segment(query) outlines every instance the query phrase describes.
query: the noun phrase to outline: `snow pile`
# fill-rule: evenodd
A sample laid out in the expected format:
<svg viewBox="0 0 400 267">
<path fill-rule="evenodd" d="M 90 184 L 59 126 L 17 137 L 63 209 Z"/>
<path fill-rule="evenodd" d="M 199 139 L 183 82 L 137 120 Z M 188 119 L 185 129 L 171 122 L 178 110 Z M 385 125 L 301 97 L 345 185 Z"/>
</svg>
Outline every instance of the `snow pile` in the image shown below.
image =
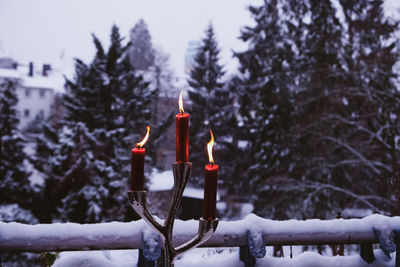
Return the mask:
<svg viewBox="0 0 400 267">
<path fill-rule="evenodd" d="M 267 256 L 261 259 L 257 259 L 257 266 L 282 267 L 335 267 L 340 266 L 353 267 L 377 267 L 394 266 L 394 253 L 391 261 L 379 250 L 374 250 L 376 261 L 371 264 L 367 264 L 359 255 L 328 257 L 330 256 L 323 256 L 315 252 L 305 252 L 292 258 L 278 258 Z M 128 267 L 136 265 L 138 258 L 138 250 L 120 250 L 118 251 L 94 251 L 64 252 L 60 253 L 58 258 L 55 262 L 53 266 L 58 267 L 80 266 L 85 267 Z M 181 257 L 175 262 L 175 266 L 180 267 L 184 267 L 189 266 L 194 267 L 198 266 L 200 267 L 209 266 L 213 267 L 218 266 L 242 267 L 243 263 L 239 261 L 239 251 L 237 248 L 233 249 L 208 249 L 200 248 L 188 252 Z"/>
<path fill-rule="evenodd" d="M 359 209 L 351 208 L 347 208 L 342 211 L 342 216 L 345 218 L 362 218 L 367 216 L 373 214 L 373 211 L 369 209 Z"/>
<path fill-rule="evenodd" d="M 55 267 L 79 266 L 84 267 L 110 267 L 125 266 L 127 267 L 136 266 L 138 258 L 138 250 L 115 250 L 113 251 L 90 251 L 68 252 L 64 252 L 60 253 L 56 261 L 52 266 Z"/>
<path fill-rule="evenodd" d="M 362 259 L 359 255 L 343 256 L 337 256 L 333 257 L 327 256 L 323 256 L 315 252 L 306 252 L 302 253 L 292 259 L 288 258 L 276 258 L 268 256 L 261 259 L 257 260 L 257 266 L 261 266 L 282 267 L 282 266 L 289 267 L 334 267 L 342 266 L 351 267 L 373 267 L 394 266 L 394 257 L 390 260 L 383 254 L 381 250 L 375 250 L 374 253 L 377 260 L 371 264 L 369 264 Z"/>
</svg>

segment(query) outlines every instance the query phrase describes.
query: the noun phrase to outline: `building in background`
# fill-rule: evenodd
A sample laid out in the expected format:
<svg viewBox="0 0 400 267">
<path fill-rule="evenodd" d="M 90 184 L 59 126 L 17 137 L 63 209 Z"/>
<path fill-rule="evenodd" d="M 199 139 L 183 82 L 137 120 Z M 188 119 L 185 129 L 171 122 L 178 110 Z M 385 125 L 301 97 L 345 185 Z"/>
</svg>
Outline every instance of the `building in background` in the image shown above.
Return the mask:
<svg viewBox="0 0 400 267">
<path fill-rule="evenodd" d="M 26 127 L 30 121 L 37 117 L 47 119 L 50 115 L 51 108 L 58 93 L 63 92 L 64 78 L 61 72 L 52 69 L 50 64 L 43 64 L 41 69 L 35 72 L 34 65 L 32 62 L 27 66 L 21 65 L 10 58 L 0 58 L 0 82 L 7 79 L 15 82 L 16 86 L 18 100 L 17 109 L 20 121 L 19 128 L 22 129 Z"/>
</svg>

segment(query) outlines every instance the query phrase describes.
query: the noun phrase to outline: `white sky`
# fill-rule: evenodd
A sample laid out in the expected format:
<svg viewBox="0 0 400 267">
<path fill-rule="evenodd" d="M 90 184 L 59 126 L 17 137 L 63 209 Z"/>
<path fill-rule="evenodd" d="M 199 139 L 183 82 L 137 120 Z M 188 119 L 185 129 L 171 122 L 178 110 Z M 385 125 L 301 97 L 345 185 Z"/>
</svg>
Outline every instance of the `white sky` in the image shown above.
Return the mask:
<svg viewBox="0 0 400 267">
<path fill-rule="evenodd" d="M 184 77 L 184 55 L 189 41 L 198 40 L 204 36 L 204 31 L 210 21 L 214 24 L 217 40 L 221 49 L 222 63 L 226 65 L 227 71 L 234 72 L 237 64 L 232 57 L 232 50 L 241 50 L 246 47 L 238 38 L 241 28 L 246 25 L 252 25 L 253 21 L 246 7 L 251 4 L 260 5 L 262 0 L 129 0 L 0 0 L 0 56 L 11 56 L 23 65 L 31 61 L 35 62 L 36 69 L 40 69 L 42 63 L 50 63 L 53 67 L 62 69 L 70 75 L 73 71 L 73 58 L 79 58 L 89 63 L 94 54 L 94 47 L 92 42 L 91 33 L 95 33 L 107 48 L 111 27 L 114 22 L 119 27 L 122 36 L 128 37 L 129 31 L 140 18 L 144 19 L 148 25 L 155 47 L 161 47 L 170 57 L 171 65 L 176 74 L 180 77 Z M 387 0 L 386 5 L 386 13 L 397 13 L 400 5 L 400 0 Z M 64 50 L 64 60 L 59 59 Z"/>
<path fill-rule="evenodd" d="M 242 26 L 254 24 L 246 7 L 251 4 L 260 5 L 261 0 L 170 0 L 166 1 L 156 0 L 145 1 L 141 0 L 7 0 L 0 0 L 0 55 L 12 57 L 22 64 L 26 64 L 30 61 L 34 62 L 38 69 L 42 63 L 50 63 L 53 67 L 64 69 L 68 74 L 73 71 L 73 58 L 79 58 L 87 62 L 91 61 L 95 50 L 92 42 L 91 33 L 95 34 L 103 43 L 107 47 L 112 24 L 115 23 L 119 28 L 122 36 L 128 37 L 129 31 L 140 18 L 144 19 L 148 25 L 155 46 L 159 46 L 170 56 L 171 66 L 177 75 L 181 77 L 184 75 L 184 56 L 188 42 L 194 40 L 198 40 L 204 36 L 204 31 L 210 21 L 214 24 L 217 40 L 221 49 L 222 62 L 231 73 L 235 70 L 236 62 L 232 58 L 232 50 L 242 50 L 245 46 L 238 38 Z M 59 59 L 64 50 L 64 60 Z"/>
</svg>

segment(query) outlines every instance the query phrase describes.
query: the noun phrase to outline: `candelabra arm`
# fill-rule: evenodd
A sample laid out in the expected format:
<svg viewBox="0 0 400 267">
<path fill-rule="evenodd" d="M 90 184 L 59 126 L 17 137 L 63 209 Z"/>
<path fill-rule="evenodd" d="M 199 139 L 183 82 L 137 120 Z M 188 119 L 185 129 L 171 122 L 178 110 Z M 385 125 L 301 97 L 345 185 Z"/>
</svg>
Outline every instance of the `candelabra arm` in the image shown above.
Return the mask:
<svg viewBox="0 0 400 267">
<path fill-rule="evenodd" d="M 199 226 L 197 235 L 195 237 L 189 241 L 176 248 L 176 255 L 174 256 L 177 256 L 199 246 L 207 241 L 214 233 L 215 232 L 218 225 L 219 220 L 218 219 L 210 220 L 206 220 L 202 218 L 200 218 L 199 222 Z"/>
<path fill-rule="evenodd" d="M 167 217 L 165 221 L 164 225 L 168 227 L 168 231 L 172 237 L 172 231 L 174 222 L 182 197 L 184 190 L 189 179 L 191 170 L 192 164 L 191 162 L 186 162 L 182 163 L 175 162 L 172 167 L 173 167 L 174 184 L 172 200 L 171 200 L 169 208 Z"/>
<path fill-rule="evenodd" d="M 191 162 L 175 162 L 172 167 L 173 171 L 174 181 L 174 185 L 172 199 L 170 203 L 167 216 L 164 222 L 163 229 L 162 237 L 164 244 L 165 262 L 165 266 L 172 266 L 173 263 L 176 256 L 176 251 L 173 245 L 172 239 L 173 235 L 173 230 L 176 214 L 179 208 L 180 203 L 182 198 L 183 192 L 189 179 L 191 170 L 192 164 Z"/>
<path fill-rule="evenodd" d="M 150 213 L 148 209 L 147 204 L 146 191 L 129 191 L 127 193 L 129 201 L 132 207 L 140 217 L 144 220 L 158 233 L 162 236 L 164 231 L 164 226 L 157 222 L 153 216 Z"/>
</svg>

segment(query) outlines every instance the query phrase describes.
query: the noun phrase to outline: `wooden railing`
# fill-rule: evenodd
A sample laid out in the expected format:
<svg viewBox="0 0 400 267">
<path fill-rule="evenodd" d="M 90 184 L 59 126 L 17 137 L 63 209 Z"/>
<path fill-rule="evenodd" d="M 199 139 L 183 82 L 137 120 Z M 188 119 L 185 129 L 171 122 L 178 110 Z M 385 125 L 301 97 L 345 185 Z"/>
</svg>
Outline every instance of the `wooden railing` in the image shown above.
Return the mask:
<svg viewBox="0 0 400 267">
<path fill-rule="evenodd" d="M 294 220 L 282 221 L 275 221 L 258 217 L 254 215 L 249 215 L 245 219 L 237 221 L 220 221 L 217 231 L 202 247 L 233 247 L 248 246 L 249 238 L 258 239 L 255 243 L 264 246 L 291 245 L 345 244 L 370 244 L 383 242 L 380 238 L 386 238 L 386 243 L 391 238 L 395 237 L 395 230 L 400 230 L 400 217 L 388 217 L 380 215 L 371 215 L 362 219 L 307 220 L 303 221 Z M 59 223 L 30 225 L 12 222 L 8 223 L 0 222 L 0 252 L 36 252 L 82 250 L 119 249 L 142 249 L 144 241 L 143 233 L 151 229 L 141 220 L 127 223 L 116 222 L 92 224 Z M 179 244 L 189 239 L 196 233 L 198 224 L 195 220 L 187 221 L 177 220 L 174 235 L 174 243 Z"/>
</svg>

